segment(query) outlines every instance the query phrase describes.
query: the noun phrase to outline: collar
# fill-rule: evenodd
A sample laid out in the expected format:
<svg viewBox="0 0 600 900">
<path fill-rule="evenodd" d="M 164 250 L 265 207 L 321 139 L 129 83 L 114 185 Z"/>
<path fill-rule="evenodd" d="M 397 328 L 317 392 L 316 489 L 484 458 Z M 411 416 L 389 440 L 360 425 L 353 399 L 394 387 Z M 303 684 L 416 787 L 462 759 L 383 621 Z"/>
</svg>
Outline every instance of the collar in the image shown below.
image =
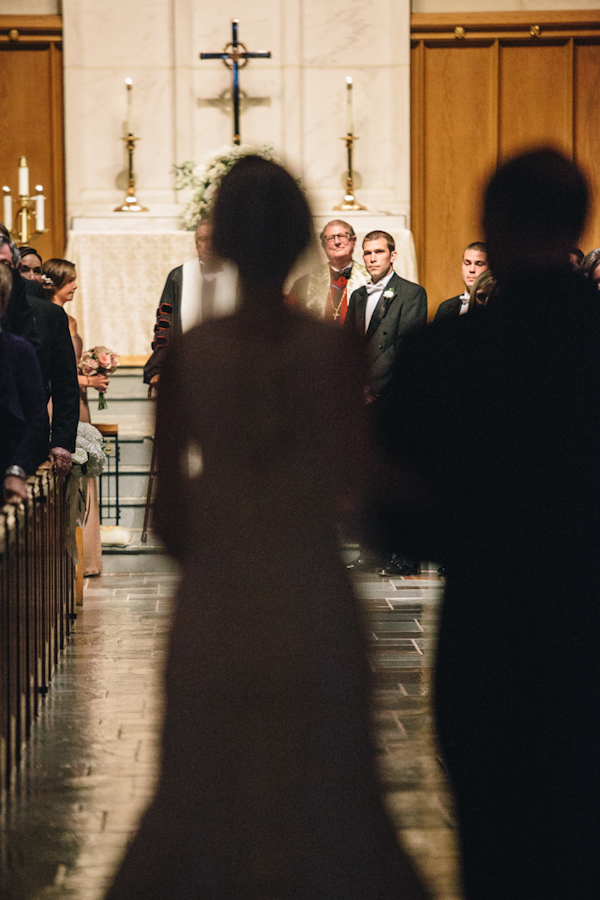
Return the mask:
<svg viewBox="0 0 600 900">
<path fill-rule="evenodd" d="M 370 284 L 373 285 L 372 291 L 378 290 L 384 291 L 391 278 L 397 273 L 392 269 L 389 274 L 377 282 L 373 283 L 371 280 Z"/>
<path fill-rule="evenodd" d="M 351 261 L 349 265 L 348 265 L 342 269 L 338 269 L 330 264 L 330 268 L 333 273 L 336 273 L 337 278 L 343 276 L 349 279 L 351 274 L 353 265 L 353 261 Z"/>
</svg>

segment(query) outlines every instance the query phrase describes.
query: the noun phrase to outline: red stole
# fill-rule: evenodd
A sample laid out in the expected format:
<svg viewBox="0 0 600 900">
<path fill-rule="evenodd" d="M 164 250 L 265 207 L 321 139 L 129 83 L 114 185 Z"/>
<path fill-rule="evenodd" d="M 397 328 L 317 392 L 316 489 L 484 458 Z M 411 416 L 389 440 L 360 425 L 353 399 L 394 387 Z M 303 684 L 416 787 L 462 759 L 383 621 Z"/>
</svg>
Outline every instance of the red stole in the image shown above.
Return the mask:
<svg viewBox="0 0 600 900">
<path fill-rule="evenodd" d="M 348 277 L 346 274 L 336 272 L 329 266 L 330 284 L 324 316 L 325 320 L 333 321 L 341 325 L 343 324 L 347 313 L 348 301 L 347 291 Z"/>
</svg>

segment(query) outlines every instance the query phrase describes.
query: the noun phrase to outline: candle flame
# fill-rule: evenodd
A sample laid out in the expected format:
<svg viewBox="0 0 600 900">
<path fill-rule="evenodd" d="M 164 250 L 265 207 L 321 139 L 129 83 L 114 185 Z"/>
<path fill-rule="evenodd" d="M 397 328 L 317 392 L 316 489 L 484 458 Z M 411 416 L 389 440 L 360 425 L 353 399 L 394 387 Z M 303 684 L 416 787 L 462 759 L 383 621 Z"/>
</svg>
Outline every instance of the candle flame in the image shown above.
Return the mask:
<svg viewBox="0 0 600 900">
<path fill-rule="evenodd" d="M 128 90 L 132 88 L 133 82 L 131 78 L 126 78 L 125 81 Z"/>
<path fill-rule="evenodd" d="M 43 191 L 43 186 L 39 184 L 37 185 L 36 186 L 36 191 L 41 192 Z"/>
<path fill-rule="evenodd" d="M 351 87 L 353 82 L 352 77 L 348 76 L 347 78 L 346 76 L 346 82 L 349 87 Z"/>
</svg>

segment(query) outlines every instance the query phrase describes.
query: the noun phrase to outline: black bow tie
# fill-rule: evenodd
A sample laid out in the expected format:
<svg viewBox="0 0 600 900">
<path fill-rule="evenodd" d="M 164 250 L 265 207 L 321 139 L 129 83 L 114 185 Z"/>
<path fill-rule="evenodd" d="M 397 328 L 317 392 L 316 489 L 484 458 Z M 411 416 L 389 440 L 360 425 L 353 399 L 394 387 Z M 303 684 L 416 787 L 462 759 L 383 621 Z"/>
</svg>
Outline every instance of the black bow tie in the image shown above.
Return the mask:
<svg viewBox="0 0 600 900">
<path fill-rule="evenodd" d="M 336 275 L 336 280 L 341 277 L 345 277 L 349 280 L 352 270 L 352 263 L 341 270 L 337 270 L 333 269 L 333 271 Z"/>
</svg>

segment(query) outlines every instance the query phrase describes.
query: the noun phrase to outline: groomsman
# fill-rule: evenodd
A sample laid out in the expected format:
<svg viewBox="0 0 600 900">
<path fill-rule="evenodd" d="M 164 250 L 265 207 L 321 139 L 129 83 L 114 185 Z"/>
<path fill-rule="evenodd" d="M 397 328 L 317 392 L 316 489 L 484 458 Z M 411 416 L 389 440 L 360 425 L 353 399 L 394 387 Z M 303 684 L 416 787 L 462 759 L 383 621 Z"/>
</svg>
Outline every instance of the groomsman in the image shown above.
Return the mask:
<svg viewBox="0 0 600 900">
<path fill-rule="evenodd" d="M 473 242 L 465 249 L 462 259 L 461 272 L 465 290 L 462 294 L 443 301 L 437 309 L 434 321 L 465 314 L 468 310 L 470 290 L 479 275 L 488 269 L 487 253 L 486 244 L 482 242 Z"/>
<path fill-rule="evenodd" d="M 363 241 L 363 256 L 366 268 L 371 278 L 370 282 L 353 292 L 350 301 L 344 327 L 357 331 L 366 349 L 368 368 L 365 395 L 368 403 L 375 401 L 384 391 L 389 382 L 402 342 L 406 335 L 425 326 L 427 319 L 427 295 L 423 287 L 402 278 L 392 268 L 397 255 L 393 237 L 385 231 L 377 230 L 367 234 Z M 418 563 L 395 554 L 382 565 L 382 559 L 379 563 L 362 552 L 358 560 L 347 567 L 356 570 L 376 568 L 379 575 L 388 577 L 412 575 L 418 571 Z M 373 403 L 375 426 L 379 415 L 379 404 Z"/>
<path fill-rule="evenodd" d="M 367 282 L 369 277 L 366 268 L 353 256 L 356 244 L 356 235 L 351 225 L 343 220 L 336 219 L 329 222 L 320 234 L 320 241 L 328 260 L 294 282 L 289 293 L 299 304 L 319 318 L 336 322 L 341 325 L 345 322 L 349 299 L 354 290 Z"/>
<path fill-rule="evenodd" d="M 399 276 L 392 267 L 397 255 L 393 237 L 385 231 L 378 230 L 368 233 L 363 241 L 363 259 L 371 281 L 352 292 L 344 327 L 357 331 L 367 351 L 369 364 L 367 394 L 368 402 L 376 399 L 386 387 L 403 338 L 409 333 L 425 326 L 427 318 L 427 296 L 424 288 Z"/>
</svg>

